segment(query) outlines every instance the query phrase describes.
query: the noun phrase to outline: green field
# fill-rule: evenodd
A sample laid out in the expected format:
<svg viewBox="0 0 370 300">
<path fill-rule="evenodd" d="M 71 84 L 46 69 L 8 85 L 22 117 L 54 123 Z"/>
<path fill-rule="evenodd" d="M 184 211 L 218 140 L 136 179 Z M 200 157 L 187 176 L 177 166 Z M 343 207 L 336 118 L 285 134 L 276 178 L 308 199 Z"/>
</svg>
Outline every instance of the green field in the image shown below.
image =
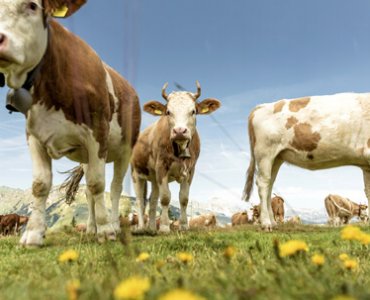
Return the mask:
<svg viewBox="0 0 370 300">
<path fill-rule="evenodd" d="M 73 299 L 77 295 L 79 299 L 114 299 L 113 292 L 116 286 L 123 280 L 135 275 L 148 278 L 151 286 L 143 299 L 157 299 L 162 295 L 175 288 L 180 287 L 206 299 L 331 299 L 340 295 L 346 295 L 352 297 L 347 299 L 370 299 L 370 261 L 369 248 L 356 241 L 340 240 L 340 228 L 333 228 L 303 225 L 295 227 L 284 225 L 272 233 L 265 233 L 255 226 L 248 226 L 235 229 L 219 229 L 211 231 L 193 231 L 153 236 L 146 235 L 132 236 L 125 231 L 120 237 L 120 241 L 100 245 L 90 238 L 68 230 L 47 234 L 45 246 L 39 249 L 28 249 L 18 246 L 18 237 L 0 237 L 0 299 Z M 280 258 L 277 252 L 277 245 L 293 239 L 304 240 L 309 248 L 308 252 L 302 252 L 292 257 Z M 59 255 L 69 249 L 77 250 L 79 256 L 76 261 L 62 263 L 58 261 Z M 344 252 L 358 262 L 358 268 L 346 269 L 338 256 Z M 321 267 L 312 263 L 311 256 L 316 253 L 324 255 L 326 261 Z M 67 283 L 76 279 L 80 280 L 80 287 L 68 295 L 66 288 Z M 186 264 L 177 257 L 178 252 L 187 252 L 194 258 Z M 235 248 L 235 254 L 230 257 L 225 256 L 225 250 L 229 245 Z M 142 262 L 135 259 L 143 252 L 149 253 L 149 258 Z M 362 227 L 363 231 L 370 233 L 368 227 Z"/>
</svg>

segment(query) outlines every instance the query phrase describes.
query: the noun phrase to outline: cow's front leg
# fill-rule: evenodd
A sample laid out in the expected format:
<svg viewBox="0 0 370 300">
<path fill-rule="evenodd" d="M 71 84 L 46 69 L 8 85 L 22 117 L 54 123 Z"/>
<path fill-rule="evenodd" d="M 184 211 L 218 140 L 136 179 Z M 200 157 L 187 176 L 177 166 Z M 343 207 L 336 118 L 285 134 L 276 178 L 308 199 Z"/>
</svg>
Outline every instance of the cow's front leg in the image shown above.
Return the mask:
<svg viewBox="0 0 370 300">
<path fill-rule="evenodd" d="M 139 230 L 143 230 L 145 225 L 144 218 L 145 205 L 144 204 L 145 193 L 146 187 L 145 188 L 146 183 L 145 179 L 141 178 L 135 170 L 133 170 L 133 174 L 132 175 L 134 186 L 136 197 L 136 201 L 138 217 L 138 228 Z"/>
<path fill-rule="evenodd" d="M 180 226 L 180 230 L 188 230 L 187 210 L 187 208 L 189 197 L 190 184 L 186 181 L 185 181 L 180 184 L 179 198 L 180 202 Z"/>
<path fill-rule="evenodd" d="M 32 212 L 25 231 L 20 239 L 20 243 L 25 246 L 42 246 L 46 228 L 45 213 L 45 208 L 46 202 L 51 186 L 52 181 L 51 164 L 51 160 L 45 148 L 34 136 L 30 135 L 28 141 L 32 162 L 33 177 L 32 190 L 33 199 L 32 204 Z"/>
<path fill-rule="evenodd" d="M 106 239 L 111 240 L 116 240 L 116 235 L 112 225 L 109 221 L 107 210 L 105 206 L 104 192 L 105 186 L 105 160 L 101 158 L 96 157 L 91 153 L 89 153 L 89 162 L 86 168 L 86 175 L 85 175 L 88 192 L 91 194 L 92 200 L 95 205 L 95 224 L 96 222 L 98 241 L 103 243 Z"/>
<path fill-rule="evenodd" d="M 162 209 L 160 223 L 160 227 L 159 231 L 167 233 L 170 232 L 170 227 L 168 213 L 169 205 L 171 197 L 171 194 L 169 188 L 168 182 L 168 178 L 164 177 L 160 182 L 159 187 L 159 195 L 161 203 Z"/>
<path fill-rule="evenodd" d="M 365 188 L 364 188 L 366 196 L 368 200 L 368 215 L 370 218 L 370 169 L 364 169 L 363 172 L 364 184 Z M 367 221 L 368 224 L 369 220 L 369 218 Z"/>
</svg>

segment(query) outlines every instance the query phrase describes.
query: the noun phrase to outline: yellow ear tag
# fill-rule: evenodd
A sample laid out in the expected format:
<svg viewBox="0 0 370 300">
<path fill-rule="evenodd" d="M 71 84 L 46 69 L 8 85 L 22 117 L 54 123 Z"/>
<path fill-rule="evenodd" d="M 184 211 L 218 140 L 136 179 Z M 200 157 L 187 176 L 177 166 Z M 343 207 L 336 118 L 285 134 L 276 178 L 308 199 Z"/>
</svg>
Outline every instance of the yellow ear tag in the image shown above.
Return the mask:
<svg viewBox="0 0 370 300">
<path fill-rule="evenodd" d="M 203 113 L 205 113 L 209 112 L 209 108 L 207 107 L 205 107 L 201 109 L 202 114 Z"/>
<path fill-rule="evenodd" d="M 154 113 L 157 115 L 162 115 L 162 111 L 157 109 L 153 111 L 155 112 Z"/>
<path fill-rule="evenodd" d="M 54 17 L 60 18 L 64 18 L 66 15 L 68 11 L 68 7 L 64 5 L 60 8 L 55 10 L 52 15 Z"/>
</svg>

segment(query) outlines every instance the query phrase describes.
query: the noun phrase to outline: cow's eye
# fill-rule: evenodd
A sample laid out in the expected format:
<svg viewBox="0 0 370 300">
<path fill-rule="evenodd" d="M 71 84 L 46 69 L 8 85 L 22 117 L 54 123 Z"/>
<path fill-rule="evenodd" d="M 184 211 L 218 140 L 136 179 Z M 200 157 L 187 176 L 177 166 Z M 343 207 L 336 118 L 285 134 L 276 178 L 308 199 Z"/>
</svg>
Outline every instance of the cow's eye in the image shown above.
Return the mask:
<svg viewBox="0 0 370 300">
<path fill-rule="evenodd" d="M 28 9 L 32 11 L 37 11 L 38 7 L 38 4 L 34 2 L 29 2 L 27 6 L 27 10 Z"/>
<path fill-rule="evenodd" d="M 171 113 L 168 109 L 166 112 L 166 115 L 170 115 Z"/>
<path fill-rule="evenodd" d="M 192 113 L 192 115 L 195 115 L 196 114 L 196 110 L 193 110 Z"/>
</svg>

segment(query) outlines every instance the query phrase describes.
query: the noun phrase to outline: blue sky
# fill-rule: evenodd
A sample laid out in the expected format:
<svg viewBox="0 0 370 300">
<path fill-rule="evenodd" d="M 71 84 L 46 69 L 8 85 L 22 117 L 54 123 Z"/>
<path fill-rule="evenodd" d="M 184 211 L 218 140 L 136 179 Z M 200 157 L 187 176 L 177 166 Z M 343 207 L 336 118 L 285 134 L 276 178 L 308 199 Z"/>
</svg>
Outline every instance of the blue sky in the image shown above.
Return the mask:
<svg viewBox="0 0 370 300">
<path fill-rule="evenodd" d="M 198 127 L 202 141 L 202 148 L 191 192 L 191 199 L 207 201 L 213 197 L 219 197 L 227 201 L 238 201 L 243 187 L 245 174 L 249 161 L 249 146 L 246 120 L 251 109 L 257 104 L 285 98 L 346 92 L 366 92 L 370 90 L 370 2 L 363 0 L 348 1 L 340 0 L 261 0 L 257 1 L 243 0 L 183 0 L 90 0 L 74 16 L 61 22 L 89 43 L 105 61 L 126 77 L 136 88 L 142 104 L 151 99 L 161 100 L 161 88 L 164 82 L 169 82 L 169 90 L 175 89 L 174 82 L 178 82 L 189 90 L 195 90 L 195 80 L 199 80 L 202 87 L 202 97 L 215 97 L 222 101 L 222 108 L 214 114 L 214 120 L 209 116 L 199 116 Z M 337 193 L 359 202 L 365 202 L 361 170 L 349 167 L 315 172 L 304 170 L 291 166 L 283 166 L 275 185 L 275 192 L 281 193 L 290 206 L 322 208 L 324 197 L 329 193 Z M 0 112 L 0 185 L 24 188 L 31 187 L 31 163 L 26 144 L 23 116 L 16 114 L 9 115 L 4 108 Z M 63 159 L 54 162 L 54 184 L 59 184 L 64 178 L 56 172 L 71 168 L 76 164 Z M 156 119 L 143 113 L 142 129 Z M 107 167 L 107 187 L 111 177 L 111 167 Z M 0 97 L 5 102 L 6 89 L 0 89 Z M 177 200 L 177 187 L 173 184 L 173 198 Z M 218 123 L 232 136 L 232 140 L 223 132 Z M 257 194 L 253 194 L 252 202 L 258 203 Z M 126 183 L 126 189 L 132 192 Z"/>
</svg>

